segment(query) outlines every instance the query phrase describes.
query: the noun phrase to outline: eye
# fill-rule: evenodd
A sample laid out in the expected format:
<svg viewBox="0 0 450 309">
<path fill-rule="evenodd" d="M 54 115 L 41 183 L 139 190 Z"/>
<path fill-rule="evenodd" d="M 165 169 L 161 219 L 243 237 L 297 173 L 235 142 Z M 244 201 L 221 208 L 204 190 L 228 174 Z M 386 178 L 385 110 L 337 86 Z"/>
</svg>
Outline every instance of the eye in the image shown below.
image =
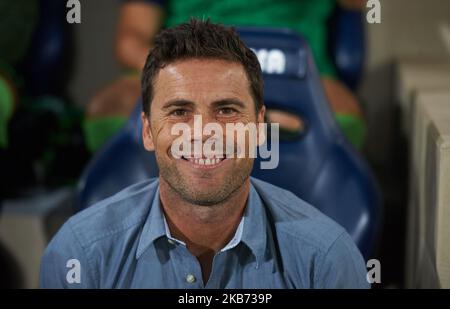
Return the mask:
<svg viewBox="0 0 450 309">
<path fill-rule="evenodd" d="M 218 112 L 219 115 L 230 116 L 228 115 L 233 115 L 237 112 L 234 108 L 228 107 L 223 107 L 225 108 L 220 108 Z"/>
<path fill-rule="evenodd" d="M 188 111 L 185 109 L 175 109 L 177 110 L 174 110 L 169 114 L 177 117 L 183 117 L 187 115 Z"/>
</svg>

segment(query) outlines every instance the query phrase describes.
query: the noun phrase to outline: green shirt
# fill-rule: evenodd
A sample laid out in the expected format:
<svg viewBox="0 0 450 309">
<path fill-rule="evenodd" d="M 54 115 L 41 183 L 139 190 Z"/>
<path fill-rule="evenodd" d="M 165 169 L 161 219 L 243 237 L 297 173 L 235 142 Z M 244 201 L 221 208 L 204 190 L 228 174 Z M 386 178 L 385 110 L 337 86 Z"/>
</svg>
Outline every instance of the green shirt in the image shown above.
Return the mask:
<svg viewBox="0 0 450 309">
<path fill-rule="evenodd" d="M 220 0 L 215 1 L 195 0 L 173 0 L 167 2 L 167 14 L 165 26 L 168 27 L 185 22 L 191 17 L 202 19 L 210 18 L 213 22 L 236 26 L 252 26 L 281 27 L 290 28 L 302 34 L 309 43 L 311 47 L 315 60 L 316 64 L 321 75 L 336 77 L 336 72 L 329 58 L 327 48 L 327 20 L 333 10 L 335 4 L 335 0 L 253 0 L 249 1 L 241 0 Z"/>
</svg>

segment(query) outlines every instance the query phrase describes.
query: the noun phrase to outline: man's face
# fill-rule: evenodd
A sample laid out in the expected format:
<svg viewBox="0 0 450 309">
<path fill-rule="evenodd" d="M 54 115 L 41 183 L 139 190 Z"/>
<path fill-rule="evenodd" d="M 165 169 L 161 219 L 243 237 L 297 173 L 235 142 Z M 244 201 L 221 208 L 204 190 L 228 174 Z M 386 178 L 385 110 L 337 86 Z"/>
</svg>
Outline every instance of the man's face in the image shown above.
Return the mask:
<svg viewBox="0 0 450 309">
<path fill-rule="evenodd" d="M 178 135 L 171 134 L 172 127 L 178 123 L 185 123 L 190 126 L 192 134 L 190 138 L 193 153 L 195 140 L 194 131 L 194 116 L 200 114 L 203 128 L 207 123 L 215 122 L 223 128 L 223 141 L 225 141 L 225 124 L 230 123 L 259 123 L 264 121 L 264 107 L 256 114 L 254 100 L 250 92 L 249 83 L 244 69 L 240 64 L 222 60 L 209 59 L 189 59 L 176 62 L 161 69 L 155 79 L 154 86 L 154 97 L 151 105 L 150 120 L 142 113 L 144 146 L 148 150 L 154 150 L 162 179 L 184 200 L 194 204 L 207 206 L 216 204 L 226 200 L 234 192 L 241 187 L 248 178 L 251 172 L 253 164 L 253 159 L 248 157 L 242 158 L 233 157 L 214 160 L 215 164 L 203 165 L 193 158 L 182 157 L 178 159 L 173 156 L 171 149 L 172 144 Z M 201 135 L 203 143 L 211 136 Z M 203 158 L 209 156 L 203 153 Z"/>
</svg>

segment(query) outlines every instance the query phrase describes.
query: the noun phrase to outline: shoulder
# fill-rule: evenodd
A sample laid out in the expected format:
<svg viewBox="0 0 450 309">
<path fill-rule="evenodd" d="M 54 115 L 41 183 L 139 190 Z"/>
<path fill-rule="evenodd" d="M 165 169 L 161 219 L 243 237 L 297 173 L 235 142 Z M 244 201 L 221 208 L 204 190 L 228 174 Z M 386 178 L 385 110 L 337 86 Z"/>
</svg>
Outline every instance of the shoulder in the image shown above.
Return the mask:
<svg viewBox="0 0 450 309">
<path fill-rule="evenodd" d="M 263 201 L 266 211 L 268 222 L 273 226 L 276 239 L 282 260 L 291 268 L 287 271 L 297 273 L 300 282 L 306 277 L 312 280 L 305 286 L 338 288 L 361 287 L 365 288 L 369 286 L 366 280 L 366 267 L 362 256 L 353 240 L 343 227 L 321 212 L 289 191 L 280 188 L 259 180 L 252 179 L 252 183 Z"/>
<path fill-rule="evenodd" d="M 265 206 L 269 216 L 268 220 L 272 222 L 276 230 L 277 234 L 282 234 L 290 240 L 296 242 L 308 243 L 320 250 L 327 250 L 340 234 L 345 232 L 344 228 L 311 205 L 298 197 L 291 192 L 257 179 L 252 179 L 252 183 L 260 196 Z"/>
<path fill-rule="evenodd" d="M 106 258 L 110 255 L 114 255 L 115 250 L 121 250 L 121 246 L 114 246 L 119 242 L 124 242 L 138 231 L 143 224 L 150 210 L 152 198 L 157 191 L 159 181 L 152 179 L 128 187 L 114 195 L 93 205 L 70 218 L 61 228 L 48 245 L 41 260 L 40 286 L 48 288 L 77 287 L 98 287 L 100 275 L 96 263 L 99 258 Z M 69 261 L 76 261 L 80 268 L 82 280 L 77 284 L 71 284 L 66 276 Z"/>
<path fill-rule="evenodd" d="M 141 225 L 146 218 L 146 214 L 149 212 L 154 195 L 157 191 L 159 183 L 158 179 L 152 179 L 137 183 L 126 188 L 110 197 L 103 200 L 91 206 L 71 217 L 66 224 L 66 228 L 70 228 L 82 244 L 86 245 L 88 244 L 130 228 L 137 225 Z"/>
</svg>

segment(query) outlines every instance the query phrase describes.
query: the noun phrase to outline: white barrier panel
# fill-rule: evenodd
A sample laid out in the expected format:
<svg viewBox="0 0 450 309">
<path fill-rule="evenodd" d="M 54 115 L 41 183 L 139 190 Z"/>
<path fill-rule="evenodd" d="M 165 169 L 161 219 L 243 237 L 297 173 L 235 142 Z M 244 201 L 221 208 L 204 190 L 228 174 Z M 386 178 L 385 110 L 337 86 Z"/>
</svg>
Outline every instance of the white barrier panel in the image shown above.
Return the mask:
<svg viewBox="0 0 450 309">
<path fill-rule="evenodd" d="M 406 271 L 406 286 L 412 288 L 450 288 L 450 90 L 428 91 L 418 92 L 412 108 L 411 154 L 410 163 L 410 189 L 407 242 Z"/>
<path fill-rule="evenodd" d="M 396 70 L 396 100 L 400 107 L 402 118 L 402 124 L 401 125 L 403 133 L 409 137 L 410 135 L 412 116 L 412 107 L 411 107 L 415 94 L 421 91 L 433 91 L 443 89 L 450 89 L 450 61 L 439 59 L 403 59 L 397 63 Z"/>
</svg>

